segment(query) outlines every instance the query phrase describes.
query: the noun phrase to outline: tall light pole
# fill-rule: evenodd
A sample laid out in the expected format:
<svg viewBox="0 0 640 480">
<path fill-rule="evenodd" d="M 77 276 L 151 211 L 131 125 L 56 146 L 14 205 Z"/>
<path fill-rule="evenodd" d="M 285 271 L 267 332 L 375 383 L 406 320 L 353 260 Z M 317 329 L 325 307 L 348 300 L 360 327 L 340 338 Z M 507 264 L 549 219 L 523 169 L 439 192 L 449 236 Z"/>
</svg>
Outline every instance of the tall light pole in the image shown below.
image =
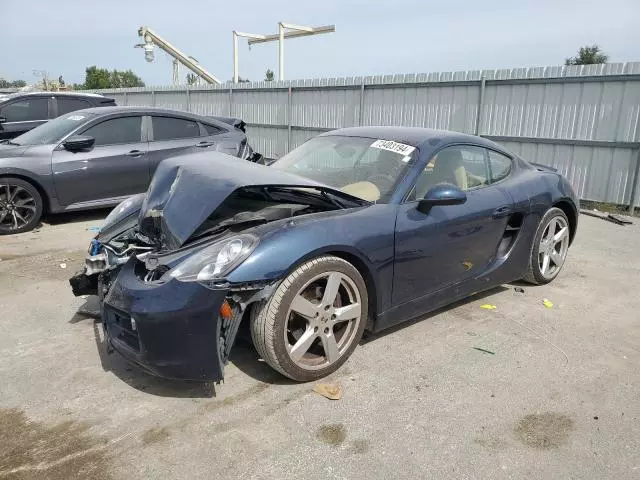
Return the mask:
<svg viewBox="0 0 640 480">
<path fill-rule="evenodd" d="M 277 34 L 268 35 L 253 34 L 233 31 L 233 40 L 234 62 L 233 66 L 234 72 L 234 83 L 238 82 L 238 48 L 237 50 L 238 37 L 247 37 L 249 45 L 275 41 L 279 41 L 279 80 L 284 80 L 284 40 L 288 38 L 294 38 L 335 32 L 335 25 L 322 26 L 318 27 L 310 27 L 280 22 L 278 23 L 279 30 Z"/>
</svg>

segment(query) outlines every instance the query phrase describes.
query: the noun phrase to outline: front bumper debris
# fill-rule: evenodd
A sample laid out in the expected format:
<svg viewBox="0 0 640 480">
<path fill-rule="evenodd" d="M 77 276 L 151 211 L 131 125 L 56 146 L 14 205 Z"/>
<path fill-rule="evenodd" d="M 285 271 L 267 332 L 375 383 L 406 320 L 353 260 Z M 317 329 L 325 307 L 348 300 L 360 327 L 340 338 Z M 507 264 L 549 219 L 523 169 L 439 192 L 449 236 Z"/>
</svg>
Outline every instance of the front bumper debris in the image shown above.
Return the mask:
<svg viewBox="0 0 640 480">
<path fill-rule="evenodd" d="M 104 299 L 102 310 L 102 319 L 108 342 L 117 352 L 149 372 L 164 378 L 220 382 L 223 378 L 225 340 L 223 322 L 219 316 L 220 307 L 227 297 L 228 290 L 213 290 L 205 287 L 196 282 L 183 282 L 172 280 L 163 284 L 147 284 L 135 273 L 136 259 L 131 258 L 121 269 Z M 241 315 L 236 320 L 239 324 Z"/>
</svg>

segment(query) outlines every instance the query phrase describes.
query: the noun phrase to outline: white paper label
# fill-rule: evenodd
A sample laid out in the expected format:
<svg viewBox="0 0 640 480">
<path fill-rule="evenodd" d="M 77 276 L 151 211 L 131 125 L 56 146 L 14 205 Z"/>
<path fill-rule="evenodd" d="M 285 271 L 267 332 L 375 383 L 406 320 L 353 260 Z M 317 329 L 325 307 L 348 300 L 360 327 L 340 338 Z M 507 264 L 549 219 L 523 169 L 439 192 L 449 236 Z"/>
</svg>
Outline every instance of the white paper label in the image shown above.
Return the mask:
<svg viewBox="0 0 640 480">
<path fill-rule="evenodd" d="M 79 115 L 72 115 L 68 117 L 67 116 L 67 120 L 76 121 L 80 121 L 86 118 L 85 116 Z"/>
<path fill-rule="evenodd" d="M 389 140 L 376 140 L 370 147 L 385 150 L 400 154 L 404 156 L 410 156 L 415 149 L 415 147 L 401 143 Z"/>
</svg>

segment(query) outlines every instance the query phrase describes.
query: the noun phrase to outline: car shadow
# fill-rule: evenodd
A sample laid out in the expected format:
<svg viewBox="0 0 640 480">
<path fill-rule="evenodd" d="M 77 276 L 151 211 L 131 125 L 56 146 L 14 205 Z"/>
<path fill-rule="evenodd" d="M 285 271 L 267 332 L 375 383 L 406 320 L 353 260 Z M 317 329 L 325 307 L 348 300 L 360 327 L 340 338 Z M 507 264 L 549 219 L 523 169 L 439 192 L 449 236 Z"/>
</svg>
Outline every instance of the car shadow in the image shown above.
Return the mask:
<svg viewBox="0 0 640 480">
<path fill-rule="evenodd" d="M 102 222 L 112 209 L 102 209 L 79 211 L 58 213 L 56 214 L 46 214 L 43 218 L 41 224 L 38 228 L 42 226 L 42 224 L 54 225 L 90 221 Z"/>
<path fill-rule="evenodd" d="M 154 376 L 127 361 L 124 357 L 118 354 L 109 346 L 105 336 L 100 318 L 97 298 L 90 296 L 69 321 L 70 324 L 77 324 L 81 322 L 90 322 L 92 326 L 94 337 L 102 368 L 106 372 L 112 373 L 119 379 L 139 391 L 152 395 L 163 397 L 186 398 L 211 398 L 216 396 L 215 385 L 211 382 L 183 381 L 166 379 Z"/>
<path fill-rule="evenodd" d="M 512 288 L 502 285 L 465 298 L 433 311 L 425 315 L 421 315 L 379 332 L 366 332 L 359 345 L 364 345 L 368 343 L 384 337 L 387 335 L 392 334 L 402 329 L 423 321 L 428 320 L 440 314 L 454 309 L 472 302 L 480 300 L 511 289 Z"/>
<path fill-rule="evenodd" d="M 90 296 L 84 304 L 80 306 L 76 314 L 68 322 L 72 324 L 87 321 L 92 322 L 94 336 L 102 367 L 105 372 L 110 372 L 132 387 L 148 394 L 165 397 L 188 398 L 208 398 L 215 397 L 215 385 L 211 382 L 203 382 L 170 380 L 154 376 L 129 363 L 126 359 L 112 350 L 106 341 L 100 320 L 98 297 Z M 260 382 L 275 385 L 294 385 L 298 383 L 285 377 L 271 368 L 264 360 L 260 358 L 251 341 L 248 326 L 243 323 L 230 356 L 230 363 L 248 376 Z M 466 298 L 434 311 L 376 333 L 366 333 L 359 345 L 364 345 L 420 322 L 430 319 L 442 313 L 514 288 L 505 286 L 499 286 Z M 520 285 L 515 282 L 511 285 Z"/>
<path fill-rule="evenodd" d="M 284 376 L 269 366 L 258 354 L 250 340 L 245 338 L 241 338 L 236 340 L 230 355 L 230 362 L 245 374 L 262 383 L 274 385 L 294 385 L 298 383 Z"/>
</svg>

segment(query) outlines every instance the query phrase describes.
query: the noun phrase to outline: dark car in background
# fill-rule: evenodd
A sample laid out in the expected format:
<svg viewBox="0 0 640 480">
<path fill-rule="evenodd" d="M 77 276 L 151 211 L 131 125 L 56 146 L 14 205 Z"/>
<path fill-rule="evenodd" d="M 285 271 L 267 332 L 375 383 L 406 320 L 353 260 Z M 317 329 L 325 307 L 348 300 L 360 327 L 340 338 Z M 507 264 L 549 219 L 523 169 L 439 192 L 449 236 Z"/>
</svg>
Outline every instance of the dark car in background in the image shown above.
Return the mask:
<svg viewBox="0 0 640 480">
<path fill-rule="evenodd" d="M 14 138 L 52 119 L 70 112 L 86 108 L 117 105 L 113 99 L 98 94 L 88 93 L 62 92 L 17 92 L 13 93 L 0 93 L 0 140 Z"/>
<path fill-rule="evenodd" d="M 217 151 L 236 157 L 252 160 L 259 158 L 248 145 L 243 122 L 238 119 L 219 117 L 205 117 L 179 111 L 139 107 L 100 107 L 72 112 L 54 119 L 14 139 L 0 143 L 0 235 L 24 232 L 36 227 L 43 212 L 55 213 L 64 211 L 81 210 L 114 206 L 131 195 L 146 191 L 158 164 L 166 158 L 174 155 L 199 151 Z"/>
</svg>

